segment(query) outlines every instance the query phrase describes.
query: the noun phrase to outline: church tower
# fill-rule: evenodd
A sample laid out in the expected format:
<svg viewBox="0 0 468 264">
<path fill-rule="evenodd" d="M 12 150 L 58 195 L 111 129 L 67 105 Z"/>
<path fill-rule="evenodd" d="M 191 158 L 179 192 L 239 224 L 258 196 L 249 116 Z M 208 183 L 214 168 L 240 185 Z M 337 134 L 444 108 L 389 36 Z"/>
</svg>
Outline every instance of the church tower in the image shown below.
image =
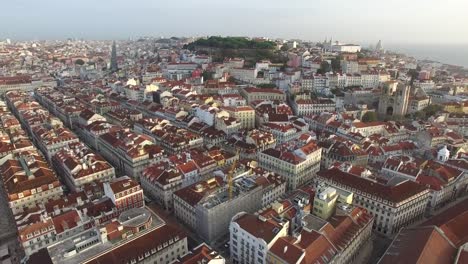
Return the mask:
<svg viewBox="0 0 468 264">
<path fill-rule="evenodd" d="M 383 47 L 382 42 L 383 41 L 379 40 L 376 46 L 375 50 L 379 52 L 383 51 Z"/>
<path fill-rule="evenodd" d="M 407 114 L 409 102 L 411 87 L 405 84 L 399 83 L 395 81 L 390 81 L 383 84 L 380 98 L 379 99 L 378 114 L 380 117 L 391 116 L 403 116 Z"/>
<path fill-rule="evenodd" d="M 393 115 L 402 116 L 406 115 L 408 110 L 409 100 L 411 88 L 409 85 L 403 84 L 399 84 L 396 91 L 395 96 L 394 112 Z"/>
<path fill-rule="evenodd" d="M 112 45 L 111 56 L 110 67 L 112 72 L 114 72 L 118 71 L 117 56 L 116 45 L 115 40 Z"/>
<path fill-rule="evenodd" d="M 439 150 L 437 156 L 437 160 L 440 162 L 445 162 L 449 159 L 450 155 L 450 151 L 447 148 L 447 146 L 444 146 L 443 148 Z"/>
</svg>

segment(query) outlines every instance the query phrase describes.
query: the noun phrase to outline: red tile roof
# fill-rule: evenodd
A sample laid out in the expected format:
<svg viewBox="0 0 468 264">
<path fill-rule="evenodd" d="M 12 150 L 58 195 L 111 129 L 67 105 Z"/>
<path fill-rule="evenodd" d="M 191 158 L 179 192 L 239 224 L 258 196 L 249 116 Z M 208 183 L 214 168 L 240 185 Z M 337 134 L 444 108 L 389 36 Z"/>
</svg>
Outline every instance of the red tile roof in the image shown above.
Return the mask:
<svg viewBox="0 0 468 264">
<path fill-rule="evenodd" d="M 399 184 L 394 186 L 384 185 L 365 178 L 358 177 L 335 168 L 331 168 L 333 169 L 318 172 L 317 175 L 331 181 L 337 182 L 344 185 L 381 198 L 396 203 L 402 202 L 403 201 L 422 192 L 427 191 L 427 187 L 411 181 L 405 181 Z"/>
<path fill-rule="evenodd" d="M 176 262 L 174 263 L 190 264 L 194 264 L 209 263 L 211 260 L 220 258 L 220 255 L 215 251 L 205 244 L 203 243 L 195 248 L 188 254 Z"/>
<path fill-rule="evenodd" d="M 468 200 L 464 200 L 456 205 L 442 212 L 421 224 L 421 226 L 431 226 L 433 225 L 439 227 L 445 234 L 455 245 L 459 246 L 463 244 L 468 242 L 468 229 L 466 225 L 468 221 Z"/>
<path fill-rule="evenodd" d="M 234 220 L 242 229 L 249 233 L 253 236 L 264 240 L 268 244 L 278 235 L 278 231 L 282 229 L 282 225 L 276 220 L 272 218 L 268 217 L 260 217 L 256 215 L 248 214 L 243 214 L 238 218 Z"/>
<path fill-rule="evenodd" d="M 56 231 L 57 235 L 69 229 L 71 229 L 78 226 L 78 222 L 80 221 L 80 217 L 77 211 L 76 210 L 72 210 L 67 212 L 66 212 L 57 216 L 53 217 L 52 221 L 53 221 Z"/>
<path fill-rule="evenodd" d="M 184 239 L 188 236 L 183 231 L 171 225 L 164 225 L 127 243 L 121 245 L 109 252 L 108 252 L 85 263 L 94 264 L 105 264 L 109 263 L 122 264 L 131 263 L 132 260 L 138 261 L 139 257 L 144 256 L 147 252 L 151 252 L 154 248 L 158 251 L 165 249 L 169 246 L 169 240 L 178 241 Z M 162 247 L 159 250 L 158 247 Z"/>
<path fill-rule="evenodd" d="M 175 195 L 179 197 L 187 203 L 193 206 L 197 204 L 207 195 L 217 190 L 221 187 L 223 183 L 223 179 L 219 176 L 215 176 L 215 177 L 205 181 L 201 181 L 186 187 L 174 192 L 174 196 Z"/>
<path fill-rule="evenodd" d="M 127 176 L 123 176 L 125 177 L 116 178 L 109 182 L 110 187 L 114 193 L 115 194 L 128 190 L 129 190 L 135 187 L 139 187 L 137 188 L 140 189 L 140 187 L 139 183 Z"/>
<path fill-rule="evenodd" d="M 405 228 L 400 231 L 379 262 L 379 264 L 413 263 L 418 264 L 452 264 L 457 251 L 456 247 L 451 243 L 439 228 L 432 226 L 426 226 L 428 227 Z"/>
</svg>

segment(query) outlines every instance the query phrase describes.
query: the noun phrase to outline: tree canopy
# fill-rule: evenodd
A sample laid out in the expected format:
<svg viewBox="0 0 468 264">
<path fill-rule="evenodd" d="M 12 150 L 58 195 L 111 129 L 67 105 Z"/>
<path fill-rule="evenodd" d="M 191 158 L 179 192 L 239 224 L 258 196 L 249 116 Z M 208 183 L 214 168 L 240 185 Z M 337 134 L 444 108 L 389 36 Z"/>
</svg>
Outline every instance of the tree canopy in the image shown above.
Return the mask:
<svg viewBox="0 0 468 264">
<path fill-rule="evenodd" d="M 213 72 L 209 71 L 204 71 L 202 74 L 203 80 L 205 81 L 214 79 L 213 78 Z"/>
<path fill-rule="evenodd" d="M 258 83 L 257 88 L 277 88 L 275 84 L 271 83 L 264 83 L 263 84 L 259 84 Z"/>
<path fill-rule="evenodd" d="M 433 115 L 443 110 L 443 107 L 441 105 L 435 104 L 431 104 L 422 110 L 425 114 L 426 118 L 428 118 Z"/>
<path fill-rule="evenodd" d="M 338 72 L 341 71 L 341 62 L 339 57 L 338 57 L 334 59 L 332 59 L 331 64 L 331 68 L 334 72 Z"/>
<path fill-rule="evenodd" d="M 85 64 L 84 60 L 80 59 L 77 59 L 75 62 L 75 64 L 80 65 L 84 65 Z"/>
<path fill-rule="evenodd" d="M 378 120 L 377 116 L 378 115 L 374 112 L 369 111 L 364 114 L 362 118 L 362 122 L 366 122 L 364 123 L 370 122 L 374 122 Z"/>
<path fill-rule="evenodd" d="M 323 61 L 321 64 L 320 69 L 316 71 L 318 72 L 316 73 L 323 74 L 324 74 L 331 71 L 331 66 L 327 61 Z"/>
<path fill-rule="evenodd" d="M 188 44 L 186 48 L 193 50 L 195 46 L 201 46 L 217 48 L 232 49 L 276 49 L 276 43 L 269 41 L 258 40 L 254 40 L 248 39 L 244 37 L 224 37 L 212 36 L 208 38 L 202 38 Z"/>
</svg>

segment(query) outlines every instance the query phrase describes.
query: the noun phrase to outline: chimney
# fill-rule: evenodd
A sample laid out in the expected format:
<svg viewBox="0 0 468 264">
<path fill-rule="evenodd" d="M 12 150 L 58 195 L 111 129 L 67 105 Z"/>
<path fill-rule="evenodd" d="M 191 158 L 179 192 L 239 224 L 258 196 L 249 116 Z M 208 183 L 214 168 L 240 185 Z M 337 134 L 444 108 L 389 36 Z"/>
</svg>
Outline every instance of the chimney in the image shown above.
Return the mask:
<svg viewBox="0 0 468 264">
<path fill-rule="evenodd" d="M 283 252 L 285 254 L 286 254 L 288 247 L 289 246 L 285 246 Z"/>
</svg>

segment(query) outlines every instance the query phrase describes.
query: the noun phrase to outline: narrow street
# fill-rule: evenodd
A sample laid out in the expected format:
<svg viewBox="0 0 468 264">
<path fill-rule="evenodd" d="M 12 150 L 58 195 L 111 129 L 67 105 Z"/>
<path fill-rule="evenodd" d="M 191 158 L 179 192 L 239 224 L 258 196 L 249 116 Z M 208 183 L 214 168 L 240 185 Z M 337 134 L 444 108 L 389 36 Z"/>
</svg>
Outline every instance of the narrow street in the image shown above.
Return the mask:
<svg viewBox="0 0 468 264">
<path fill-rule="evenodd" d="M 19 261 L 22 257 L 22 250 L 18 247 L 20 246 L 18 241 L 17 234 L 17 230 L 12 213 L 8 205 L 8 201 L 4 192 L 3 184 L 0 180 L 0 212 L 2 212 L 0 219 L 0 248 L 6 246 L 9 248 L 11 256 L 13 261 Z"/>
</svg>

